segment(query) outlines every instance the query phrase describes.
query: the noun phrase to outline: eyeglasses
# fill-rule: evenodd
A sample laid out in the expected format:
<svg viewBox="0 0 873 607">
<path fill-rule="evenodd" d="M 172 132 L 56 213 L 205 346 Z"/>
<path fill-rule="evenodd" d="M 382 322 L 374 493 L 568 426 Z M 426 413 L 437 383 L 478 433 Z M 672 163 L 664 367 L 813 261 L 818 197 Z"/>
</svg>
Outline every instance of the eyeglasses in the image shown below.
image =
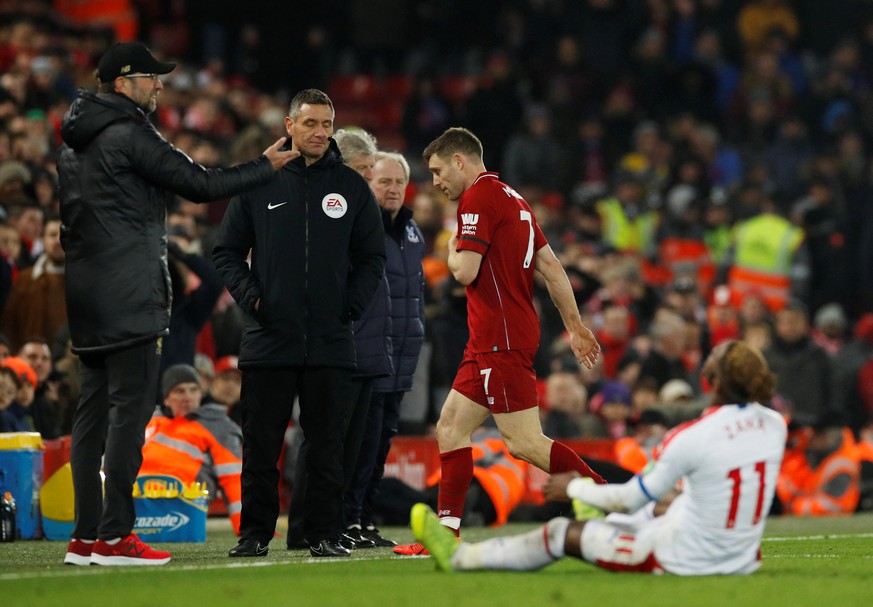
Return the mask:
<svg viewBox="0 0 873 607">
<path fill-rule="evenodd" d="M 129 79 L 144 78 L 150 78 L 154 83 L 158 82 L 160 78 L 160 74 L 150 73 L 144 73 L 140 74 L 136 74 L 126 75 L 122 77 Z"/>
</svg>

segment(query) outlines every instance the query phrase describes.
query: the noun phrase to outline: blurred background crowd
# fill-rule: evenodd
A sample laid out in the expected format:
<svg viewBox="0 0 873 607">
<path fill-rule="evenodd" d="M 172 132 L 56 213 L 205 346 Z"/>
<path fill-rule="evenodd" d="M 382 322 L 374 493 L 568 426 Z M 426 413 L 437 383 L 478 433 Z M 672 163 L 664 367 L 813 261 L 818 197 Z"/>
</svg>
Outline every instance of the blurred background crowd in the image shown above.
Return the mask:
<svg viewBox="0 0 873 607">
<path fill-rule="evenodd" d="M 401 432 L 422 435 L 431 429 L 467 340 L 464 292 L 445 266 L 447 236 L 455 229 L 455 207 L 433 188 L 419 154 L 445 127 L 466 126 L 482 139 L 486 165 L 527 198 L 571 278 L 582 313 L 603 347 L 602 363 L 591 371 L 578 368 L 561 333 L 562 324 L 542 284 L 537 287 L 544 339 L 536 361 L 545 433 L 555 438 L 632 437 L 646 409 L 656 408 L 669 426 L 699 413 L 706 395 L 697 373 L 710 348 L 726 339 L 745 338 L 760 347 L 779 379 L 774 406 L 790 417 L 804 449 L 818 432 L 838 428 L 840 441 L 873 441 L 873 0 L 801 0 L 324 0 L 304 7 L 288 2 L 245 12 L 239 5 L 188 0 L 9 0 L 0 2 L 0 256 L 1 352 L 32 371 L 0 374 L 0 410 L 51 437 L 68 433 L 77 392 L 76 366 L 66 336 L 56 169 L 60 122 L 79 86 L 93 89 L 95 62 L 114 40 L 139 40 L 179 67 L 168 76 L 153 120 L 166 138 L 202 165 L 221 166 L 252 158 L 282 134 L 289 98 L 301 88 L 322 88 L 336 104 L 336 127 L 362 127 L 375 135 L 381 149 L 403 152 L 413 168 L 406 200 L 427 240 L 427 340 L 413 393 L 405 398 Z M 210 261 L 213 234 L 226 205 L 196 205 L 179 198 L 168 219 L 174 280 L 173 328 L 164 348 L 165 366 L 190 361 L 201 372 L 206 390 L 232 409 L 239 396 L 238 352 L 242 315 L 220 283 Z"/>
</svg>

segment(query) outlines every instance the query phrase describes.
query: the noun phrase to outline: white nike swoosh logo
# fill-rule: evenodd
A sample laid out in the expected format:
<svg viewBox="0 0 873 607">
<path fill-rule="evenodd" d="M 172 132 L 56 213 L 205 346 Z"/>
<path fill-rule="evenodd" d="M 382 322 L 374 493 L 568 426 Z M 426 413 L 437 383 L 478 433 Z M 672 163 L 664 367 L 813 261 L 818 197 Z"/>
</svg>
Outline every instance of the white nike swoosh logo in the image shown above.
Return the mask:
<svg viewBox="0 0 873 607">
<path fill-rule="evenodd" d="M 271 210 L 279 207 L 283 205 L 287 204 L 287 201 L 279 203 L 272 203 L 268 204 L 268 210 Z"/>
<path fill-rule="evenodd" d="M 268 548 L 267 546 L 262 547 L 258 542 L 256 549 L 256 553 L 259 555 L 264 554 L 267 552 Z"/>
</svg>

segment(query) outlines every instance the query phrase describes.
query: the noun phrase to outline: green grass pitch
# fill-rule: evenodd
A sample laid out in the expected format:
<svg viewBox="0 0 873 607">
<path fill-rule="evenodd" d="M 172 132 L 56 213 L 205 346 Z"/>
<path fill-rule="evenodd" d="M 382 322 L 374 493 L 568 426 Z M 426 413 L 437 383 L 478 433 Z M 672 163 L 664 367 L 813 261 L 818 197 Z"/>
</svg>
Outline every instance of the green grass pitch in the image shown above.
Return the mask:
<svg viewBox="0 0 873 607">
<path fill-rule="evenodd" d="M 160 544 L 175 556 L 168 566 L 150 568 L 68 567 L 61 565 L 66 544 L 59 542 L 28 541 L 0 544 L 0 604 L 4 607 L 30 606 L 149 607 L 273 606 L 311 606 L 388 607 L 393 605 L 428 606 L 539 606 L 590 605 L 600 607 L 634 606 L 785 606 L 848 607 L 873 605 L 873 513 L 841 518 L 795 519 L 770 518 L 767 525 L 762 569 L 752 576 L 691 578 L 610 573 L 569 558 L 538 572 L 438 574 L 428 557 L 395 557 L 388 548 L 356 551 L 351 559 L 313 559 L 304 551 L 285 551 L 283 538 L 274 540 L 267 559 L 227 559 L 226 552 L 236 542 L 225 521 L 211 520 L 206 544 Z M 466 529 L 463 536 L 471 540 L 529 529 L 532 525 L 510 525 L 501 529 Z M 403 541 L 412 541 L 409 529 L 388 528 L 384 535 Z"/>
</svg>

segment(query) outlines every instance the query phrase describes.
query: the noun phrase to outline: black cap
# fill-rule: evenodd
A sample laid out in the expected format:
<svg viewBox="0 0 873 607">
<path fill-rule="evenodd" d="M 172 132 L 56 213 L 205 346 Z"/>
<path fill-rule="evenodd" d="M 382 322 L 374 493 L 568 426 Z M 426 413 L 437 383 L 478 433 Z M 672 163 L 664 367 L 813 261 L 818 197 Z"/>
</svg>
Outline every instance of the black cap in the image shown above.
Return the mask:
<svg viewBox="0 0 873 607">
<path fill-rule="evenodd" d="M 146 46 L 138 42 L 115 43 L 101 58 L 98 65 L 98 77 L 101 83 L 111 82 L 118 77 L 136 73 L 157 74 L 167 74 L 175 69 L 176 63 L 160 62 L 154 57 Z"/>
</svg>

